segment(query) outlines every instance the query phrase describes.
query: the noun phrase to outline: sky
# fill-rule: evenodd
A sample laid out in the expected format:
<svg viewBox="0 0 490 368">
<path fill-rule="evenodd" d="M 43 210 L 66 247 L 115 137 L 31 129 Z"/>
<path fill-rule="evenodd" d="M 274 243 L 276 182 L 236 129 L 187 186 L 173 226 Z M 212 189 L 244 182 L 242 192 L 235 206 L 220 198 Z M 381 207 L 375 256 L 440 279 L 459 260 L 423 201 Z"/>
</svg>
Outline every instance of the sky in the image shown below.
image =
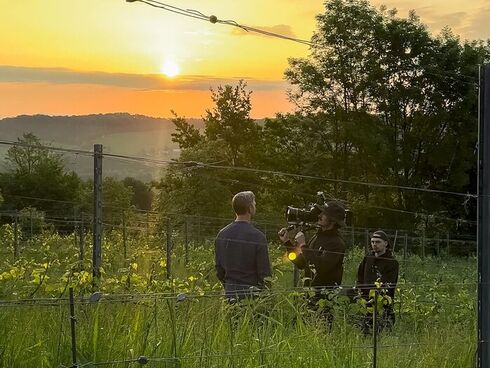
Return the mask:
<svg viewBox="0 0 490 368">
<path fill-rule="evenodd" d="M 180 116 L 199 117 L 205 114 L 205 110 L 212 107 L 210 88 L 244 79 L 252 91 L 252 117 L 261 118 L 292 110 L 293 106 L 287 98 L 288 83 L 282 78 L 290 57 L 307 57 L 309 48 L 304 45 L 245 32 L 237 28 L 189 18 L 151 7 L 140 2 L 128 2 L 121 0 L 0 0 L 0 118 L 25 114 L 75 115 L 95 113 L 125 112 L 153 116 L 168 117 L 173 109 Z M 199 11 L 205 14 L 301 39 L 309 39 L 315 29 L 315 15 L 323 11 L 323 0 L 254 0 L 240 1 L 218 0 L 164 0 L 166 4 Z M 405 16 L 413 8 L 434 34 L 447 25 L 463 39 L 490 38 L 490 0 L 372 0 L 373 6 L 397 7 L 400 16 Z"/>
</svg>

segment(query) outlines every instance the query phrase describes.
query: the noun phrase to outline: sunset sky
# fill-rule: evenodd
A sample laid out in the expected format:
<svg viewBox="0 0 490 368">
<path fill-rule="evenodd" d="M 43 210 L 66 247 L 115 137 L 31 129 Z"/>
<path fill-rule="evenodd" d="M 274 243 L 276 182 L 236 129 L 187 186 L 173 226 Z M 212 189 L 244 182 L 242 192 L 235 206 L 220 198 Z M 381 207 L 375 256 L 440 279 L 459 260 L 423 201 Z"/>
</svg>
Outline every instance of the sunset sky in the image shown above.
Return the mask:
<svg viewBox="0 0 490 368">
<path fill-rule="evenodd" d="M 308 54 L 308 46 L 244 32 L 236 28 L 185 17 L 154 8 L 139 2 L 129 3 L 123 0 L 0 0 L 0 118 L 22 114 L 38 114 L 74 115 L 93 113 L 126 112 L 168 117 L 171 109 L 188 117 L 200 117 L 211 104 L 209 88 L 226 83 L 234 83 L 239 79 L 245 79 L 253 92 L 253 117 L 259 118 L 291 110 L 286 95 L 287 83 L 282 79 L 288 57 L 302 57 Z M 298 38 L 309 39 L 315 28 L 315 15 L 323 11 L 323 1 L 311 0 L 256 0 L 240 1 L 218 0 L 170 0 L 162 2 L 188 9 L 194 9 L 206 14 Z M 490 0 L 374 0 L 373 6 L 385 5 L 398 8 L 400 16 L 404 16 L 413 8 L 434 33 L 447 25 L 463 38 L 490 38 Z"/>
</svg>

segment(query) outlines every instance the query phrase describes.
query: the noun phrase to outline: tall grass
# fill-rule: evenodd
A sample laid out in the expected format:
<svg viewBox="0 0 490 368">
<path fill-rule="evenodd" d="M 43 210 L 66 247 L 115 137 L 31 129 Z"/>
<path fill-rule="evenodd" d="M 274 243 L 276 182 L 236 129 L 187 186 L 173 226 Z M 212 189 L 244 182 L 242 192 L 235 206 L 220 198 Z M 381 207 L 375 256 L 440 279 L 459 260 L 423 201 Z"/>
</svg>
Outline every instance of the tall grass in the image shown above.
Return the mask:
<svg viewBox="0 0 490 368">
<path fill-rule="evenodd" d="M 190 297 L 182 301 L 163 295 L 155 295 L 122 300 L 106 298 L 96 303 L 80 302 L 76 305 L 79 361 L 89 367 L 96 363 L 131 360 L 143 355 L 150 359 L 149 366 L 170 367 L 369 367 L 372 357 L 372 336 L 365 336 L 353 323 L 354 310 L 350 304 L 336 305 L 334 323 L 331 331 L 319 313 L 307 309 L 305 299 L 297 293 L 277 292 L 254 301 L 232 306 L 216 296 Z M 428 314 L 429 309 L 409 303 L 409 307 L 402 307 L 394 331 L 382 333 L 379 338 L 378 367 L 472 367 L 476 344 L 474 312 L 467 308 L 462 315 L 455 313 L 459 307 L 442 312 Z M 68 306 L 65 302 L 57 306 L 34 307 L 30 306 L 3 307 L 0 320 L 3 332 L 0 336 L 0 366 L 5 367 L 40 367 L 69 366 L 71 353 Z M 134 362 L 103 364 L 109 367 L 139 365 Z"/>
<path fill-rule="evenodd" d="M 36 253 L 36 260 L 23 260 L 20 264 L 3 263 L 0 274 L 8 273 L 0 283 L 2 300 L 28 296 L 36 289 L 35 297 L 60 296 L 67 285 L 74 286 L 78 296 L 76 305 L 78 361 L 81 366 L 127 367 L 138 366 L 136 360 L 140 355 L 149 357 L 149 367 L 372 367 L 372 336 L 365 336 L 355 325 L 358 307 L 340 298 L 334 306 L 334 321 L 331 331 L 320 313 L 309 310 L 304 294 L 292 290 L 292 268 L 280 249 L 271 248 L 271 257 L 276 277 L 271 292 L 256 300 L 238 305 L 230 305 L 220 297 L 213 270 L 212 244 L 192 248 L 191 263 L 184 265 L 181 246 L 176 248 L 173 259 L 174 281 L 167 281 L 162 253 L 155 249 L 134 249 L 130 260 L 120 260 L 120 250 L 116 243 L 107 242 L 104 254 L 107 264 L 102 285 L 105 296 L 98 302 L 90 302 L 87 297 L 90 281 L 72 275 L 80 269 L 72 269 L 70 277 L 62 280 L 69 266 L 77 260 L 76 248 L 64 247 L 65 239 L 55 237 L 43 240 L 43 248 Z M 474 366 L 476 346 L 476 260 L 457 258 L 421 258 L 414 256 L 405 260 L 399 259 L 401 266 L 395 308 L 397 320 L 393 331 L 383 331 L 378 340 L 378 367 L 457 368 Z M 63 298 L 48 305 L 0 303 L 0 367 L 52 367 L 71 366 L 71 342 L 68 298 Z M 362 250 L 352 250 L 346 258 L 344 277 L 345 285 L 353 285 L 357 266 L 362 258 Z M 187 298 L 175 298 L 178 292 L 187 294 Z M 129 294 L 122 298 L 112 294 L 123 292 Z M 44 271 L 49 277 L 39 284 Z M 43 271 L 43 263 L 49 263 L 49 268 Z"/>
</svg>

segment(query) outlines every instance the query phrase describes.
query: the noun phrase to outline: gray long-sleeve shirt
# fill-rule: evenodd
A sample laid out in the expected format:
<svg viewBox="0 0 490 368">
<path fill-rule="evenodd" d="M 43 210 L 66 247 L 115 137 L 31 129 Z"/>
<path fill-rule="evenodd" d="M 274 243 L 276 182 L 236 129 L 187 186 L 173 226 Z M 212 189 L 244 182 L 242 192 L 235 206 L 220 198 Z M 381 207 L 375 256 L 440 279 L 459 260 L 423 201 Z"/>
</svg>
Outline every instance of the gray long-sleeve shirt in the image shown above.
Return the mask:
<svg viewBox="0 0 490 368">
<path fill-rule="evenodd" d="M 243 286 L 246 287 L 255 286 L 259 287 L 263 285 L 265 277 L 271 276 L 271 271 L 269 259 L 267 243 L 265 235 L 257 229 L 251 223 L 244 221 L 236 221 L 226 226 L 219 232 L 215 242 L 215 266 L 218 279 L 223 283 L 226 291 L 235 291 Z"/>
</svg>

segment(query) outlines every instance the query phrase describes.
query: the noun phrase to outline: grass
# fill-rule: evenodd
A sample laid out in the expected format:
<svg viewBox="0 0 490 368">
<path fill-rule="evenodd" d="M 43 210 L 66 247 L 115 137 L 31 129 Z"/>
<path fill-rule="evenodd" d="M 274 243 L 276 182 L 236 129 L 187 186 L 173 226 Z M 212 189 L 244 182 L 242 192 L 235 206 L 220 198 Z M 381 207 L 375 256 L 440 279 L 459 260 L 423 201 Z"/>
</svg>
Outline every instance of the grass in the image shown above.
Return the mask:
<svg viewBox="0 0 490 368">
<path fill-rule="evenodd" d="M 218 298 L 202 297 L 178 302 L 174 299 L 148 297 L 130 302 L 103 300 L 95 304 L 77 304 L 77 337 L 80 363 L 94 366 L 89 363 L 137 359 L 141 354 L 150 358 L 149 366 L 184 367 L 368 367 L 372 358 L 372 336 L 366 337 L 350 323 L 349 305 L 337 309 L 333 327 L 330 332 L 320 316 L 306 308 L 302 299 L 291 295 L 278 293 L 253 303 L 232 307 Z M 472 367 L 476 341 L 474 319 L 453 322 L 450 317 L 421 319 L 415 314 L 398 314 L 398 321 L 392 333 L 382 333 L 379 340 L 378 367 Z M 69 364 L 71 357 L 70 332 L 68 304 L 52 307 L 30 307 L 4 308 L 0 321 L 4 332 L 0 338 L 1 353 L 0 362 L 2 367 L 50 367 Z M 113 363 L 104 366 L 114 367 L 130 365 Z"/>
<path fill-rule="evenodd" d="M 174 282 L 166 281 L 164 258 L 156 249 L 134 249 L 130 261 L 121 259 L 118 242 L 108 241 L 105 250 L 106 268 L 102 285 L 106 294 L 99 302 L 88 302 L 87 285 L 74 277 L 67 282 L 75 288 L 78 295 L 76 306 L 78 363 L 86 367 L 138 367 L 137 357 L 147 356 L 152 367 L 371 367 L 373 358 L 372 336 L 365 337 L 353 323 L 359 306 L 345 303 L 341 297 L 334 308 L 335 319 L 331 332 L 319 313 L 308 310 L 303 295 L 292 290 L 292 267 L 284 260 L 281 249 L 272 248 L 271 252 L 276 278 L 271 293 L 253 302 L 240 305 L 229 305 L 219 297 L 220 289 L 213 274 L 211 242 L 192 249 L 190 264 L 184 266 L 181 246 L 175 249 L 173 261 Z M 401 268 L 396 301 L 397 322 L 392 332 L 382 332 L 378 342 L 378 367 L 450 368 L 473 367 L 476 348 L 476 258 L 421 258 L 413 256 L 405 260 L 400 259 Z M 0 305 L 0 367 L 52 367 L 71 366 L 71 343 L 69 309 L 67 297 L 46 305 L 24 303 L 17 305 L 6 303 Z M 43 248 L 34 255 L 37 260 L 24 261 L 22 268 L 11 263 L 3 263 L 1 274 L 15 269 L 15 277 L 0 279 L 0 291 L 3 299 L 29 296 L 36 289 L 35 297 L 58 296 L 66 283 L 59 280 L 76 257 L 76 249 L 64 245 L 64 238 L 56 238 L 43 240 Z M 350 252 L 345 261 L 344 283 L 351 286 L 362 254 L 359 249 Z M 39 286 L 40 277 L 32 274 L 49 260 L 48 278 Z M 174 295 L 185 292 L 188 297 L 179 302 Z"/>
</svg>

